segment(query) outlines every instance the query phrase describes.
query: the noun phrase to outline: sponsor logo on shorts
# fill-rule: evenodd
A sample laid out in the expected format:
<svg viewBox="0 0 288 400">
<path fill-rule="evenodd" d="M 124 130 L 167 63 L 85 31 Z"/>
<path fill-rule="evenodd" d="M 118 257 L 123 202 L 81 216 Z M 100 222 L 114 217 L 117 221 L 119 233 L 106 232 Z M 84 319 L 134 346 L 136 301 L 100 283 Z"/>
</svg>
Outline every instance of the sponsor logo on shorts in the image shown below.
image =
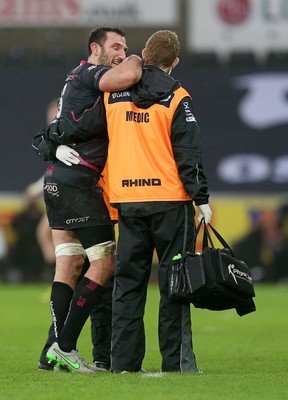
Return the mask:
<svg viewBox="0 0 288 400">
<path fill-rule="evenodd" d="M 49 194 L 53 196 L 59 197 L 59 192 L 58 187 L 56 183 L 48 183 L 44 185 L 44 190 Z"/>
<path fill-rule="evenodd" d="M 76 223 L 86 222 L 88 221 L 90 217 L 88 216 L 84 216 L 86 217 L 81 217 L 68 219 L 66 220 L 66 224 L 68 225 Z"/>
</svg>

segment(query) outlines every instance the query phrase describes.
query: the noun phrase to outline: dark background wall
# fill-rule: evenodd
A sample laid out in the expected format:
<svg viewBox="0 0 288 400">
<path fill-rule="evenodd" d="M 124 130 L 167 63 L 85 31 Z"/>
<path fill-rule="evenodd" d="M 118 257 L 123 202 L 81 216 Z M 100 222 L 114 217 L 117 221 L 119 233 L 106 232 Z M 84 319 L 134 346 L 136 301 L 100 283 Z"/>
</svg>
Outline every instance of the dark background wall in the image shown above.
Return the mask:
<svg viewBox="0 0 288 400">
<path fill-rule="evenodd" d="M 129 52 L 140 54 L 146 40 L 157 29 L 171 29 L 177 31 L 181 44 L 181 61 L 173 73 L 174 77 L 180 80 L 193 97 L 196 116 L 202 131 L 204 161 L 211 191 L 234 193 L 242 192 L 251 193 L 287 193 L 288 176 L 287 145 L 288 120 L 283 114 L 288 114 L 288 53 L 284 48 L 278 51 L 269 51 L 259 60 L 254 51 L 230 51 L 226 56 L 225 61 L 214 51 L 193 52 L 188 45 L 191 20 L 193 13 L 189 13 L 189 4 L 195 4 L 188 0 L 177 0 L 177 16 L 174 22 L 175 26 L 123 26 L 129 47 Z M 44 171 L 47 164 L 38 159 L 31 149 L 31 140 L 34 134 L 46 124 L 46 106 L 53 99 L 59 96 L 67 72 L 79 62 L 81 58 L 86 58 L 86 45 L 88 34 L 93 27 L 58 26 L 24 27 L 14 25 L 10 27 L 1 26 L 0 45 L 0 118 L 1 123 L 0 146 L 0 193 L 8 191 L 22 192 L 28 184 L 37 179 Z M 257 119 L 269 115 L 274 122 L 256 126 L 250 123 L 241 111 L 250 108 L 249 97 L 253 99 Z M 213 14 L 221 27 L 225 30 L 232 27 L 224 24 L 219 15 Z M 278 93 L 271 97 L 271 88 L 277 87 Z M 244 84 L 237 86 L 237 79 L 244 79 Z M 272 5 L 272 1 L 265 1 L 262 6 Z M 236 1 L 229 10 L 235 12 Z M 276 108 L 282 109 L 282 114 L 277 113 Z"/>
<path fill-rule="evenodd" d="M 222 192 L 238 192 L 271 193 L 287 191 L 288 174 L 283 169 L 288 170 L 287 147 L 288 118 L 279 116 L 266 126 L 254 127 L 241 117 L 240 108 L 249 96 L 256 95 L 255 100 L 258 104 L 258 113 L 265 115 L 275 102 L 275 97 L 270 105 L 263 96 L 257 97 L 256 88 L 264 73 L 267 81 L 277 79 L 279 88 L 283 87 L 283 93 L 279 91 L 283 108 L 287 110 L 288 76 L 287 70 L 279 68 L 254 67 L 237 68 L 218 66 L 195 65 L 195 59 L 185 56 L 173 74 L 191 94 L 194 102 L 195 114 L 202 131 L 204 161 L 210 185 L 211 191 Z M 0 114 L 1 128 L 0 167 L 1 171 L 0 182 L 0 191 L 23 191 L 27 185 L 38 178 L 45 170 L 47 163 L 40 160 L 32 150 L 31 141 L 34 134 L 46 124 L 46 106 L 53 99 L 59 96 L 68 70 L 80 61 L 80 55 L 68 66 L 70 60 L 52 65 L 25 63 L 12 63 L 0 66 L 0 97 L 1 101 Z M 245 87 L 237 87 L 236 81 L 240 79 L 250 80 Z M 261 92 L 269 98 L 269 86 L 264 85 Z M 284 84 L 279 86 L 278 79 Z"/>
</svg>

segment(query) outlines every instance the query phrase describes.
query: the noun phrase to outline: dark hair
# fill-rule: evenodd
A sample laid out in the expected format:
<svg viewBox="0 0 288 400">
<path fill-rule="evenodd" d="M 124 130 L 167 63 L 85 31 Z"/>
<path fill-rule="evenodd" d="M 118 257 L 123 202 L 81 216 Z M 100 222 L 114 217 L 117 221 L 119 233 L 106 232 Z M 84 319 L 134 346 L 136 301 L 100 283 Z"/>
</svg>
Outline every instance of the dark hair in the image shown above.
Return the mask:
<svg viewBox="0 0 288 400">
<path fill-rule="evenodd" d="M 125 34 L 121 29 L 107 26 L 97 28 L 91 31 L 88 41 L 88 53 L 89 57 L 91 54 L 91 50 L 90 45 L 94 42 L 98 44 L 102 47 L 104 45 L 106 38 L 106 34 L 109 32 L 113 32 L 120 35 L 120 36 L 125 37 Z"/>
</svg>

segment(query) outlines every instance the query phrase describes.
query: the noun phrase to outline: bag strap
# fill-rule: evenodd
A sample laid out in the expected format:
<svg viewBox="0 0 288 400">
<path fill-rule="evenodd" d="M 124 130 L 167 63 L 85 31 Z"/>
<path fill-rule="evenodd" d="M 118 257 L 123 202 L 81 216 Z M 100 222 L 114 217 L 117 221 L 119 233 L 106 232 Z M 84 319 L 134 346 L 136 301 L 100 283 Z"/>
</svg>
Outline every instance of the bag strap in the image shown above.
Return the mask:
<svg viewBox="0 0 288 400">
<path fill-rule="evenodd" d="M 223 247 L 228 249 L 233 257 L 234 257 L 234 255 L 233 251 L 229 245 L 220 234 L 211 224 L 208 224 L 209 228 L 210 227 L 214 234 L 222 245 L 223 245 Z M 208 229 L 207 230 L 208 232 Z"/>
<path fill-rule="evenodd" d="M 215 248 L 211 235 L 208 228 L 210 228 L 223 247 L 228 249 L 234 258 L 234 254 L 231 248 L 228 244 L 220 234 L 209 222 L 208 226 L 205 222 L 204 218 L 203 218 L 197 227 L 196 232 L 196 238 L 202 226 L 202 224 L 204 229 L 203 234 L 202 247 L 202 251 L 204 251 L 204 248 L 208 247 L 209 243 L 213 248 Z"/>
<path fill-rule="evenodd" d="M 197 237 L 203 225 L 203 231 L 202 246 L 202 250 L 203 252 L 204 248 L 208 247 L 209 244 L 214 248 L 214 245 L 211 237 L 208 231 L 207 226 L 205 222 L 204 218 L 203 218 L 198 225 L 195 232 L 195 242 L 196 242 Z M 209 243 L 208 242 L 209 239 Z"/>
</svg>

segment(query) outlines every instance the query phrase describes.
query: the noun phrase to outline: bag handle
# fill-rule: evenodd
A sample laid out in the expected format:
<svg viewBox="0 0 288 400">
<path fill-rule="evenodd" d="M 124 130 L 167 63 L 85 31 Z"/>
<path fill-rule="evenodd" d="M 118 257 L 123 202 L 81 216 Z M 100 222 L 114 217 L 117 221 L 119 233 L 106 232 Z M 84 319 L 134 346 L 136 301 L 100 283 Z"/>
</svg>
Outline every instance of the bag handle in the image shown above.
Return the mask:
<svg viewBox="0 0 288 400">
<path fill-rule="evenodd" d="M 198 225 L 196 229 L 196 239 L 200 230 L 202 225 L 203 225 L 204 230 L 203 232 L 202 251 L 204 251 L 204 248 L 208 247 L 209 243 L 213 247 L 211 248 L 215 248 L 214 244 L 209 231 L 208 227 L 210 228 L 223 247 L 228 249 L 234 258 L 234 254 L 231 248 L 228 244 L 220 234 L 210 223 L 206 225 L 204 218 L 203 218 Z"/>
</svg>

